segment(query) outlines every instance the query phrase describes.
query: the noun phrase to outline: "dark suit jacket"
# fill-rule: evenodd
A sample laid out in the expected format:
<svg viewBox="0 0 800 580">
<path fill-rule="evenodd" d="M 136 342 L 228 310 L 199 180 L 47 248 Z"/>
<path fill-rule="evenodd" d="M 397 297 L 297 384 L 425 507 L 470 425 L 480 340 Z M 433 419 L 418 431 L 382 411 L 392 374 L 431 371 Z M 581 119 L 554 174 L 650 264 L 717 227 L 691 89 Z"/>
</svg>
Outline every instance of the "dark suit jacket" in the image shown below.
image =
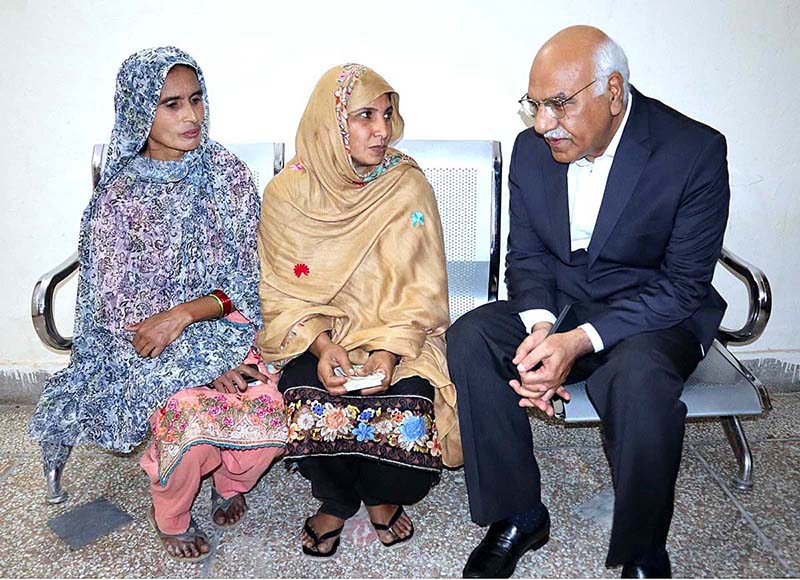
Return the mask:
<svg viewBox="0 0 800 580">
<path fill-rule="evenodd" d="M 510 229 L 506 267 L 506 281 L 511 304 L 516 312 L 541 307 L 555 313 L 566 303 L 581 302 L 582 321 L 592 323 L 607 348 L 634 334 L 680 325 L 694 334 L 707 352 L 727 305 L 711 285 L 715 264 L 719 256 L 728 214 L 729 190 L 725 138 L 718 132 L 632 89 L 633 105 L 611 168 L 596 225 L 586 253 L 571 254 L 567 184 L 567 165 L 555 162 L 545 141 L 530 128 L 519 134 L 512 154 L 509 178 L 510 200 Z"/>
</svg>

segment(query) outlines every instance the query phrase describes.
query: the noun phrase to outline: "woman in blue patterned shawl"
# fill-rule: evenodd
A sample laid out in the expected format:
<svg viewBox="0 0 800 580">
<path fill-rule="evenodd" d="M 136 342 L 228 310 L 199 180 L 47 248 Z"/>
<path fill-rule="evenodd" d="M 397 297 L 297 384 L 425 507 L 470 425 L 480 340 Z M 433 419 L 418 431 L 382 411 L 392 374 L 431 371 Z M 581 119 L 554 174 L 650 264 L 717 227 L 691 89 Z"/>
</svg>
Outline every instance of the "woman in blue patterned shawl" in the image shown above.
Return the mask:
<svg viewBox="0 0 800 580">
<path fill-rule="evenodd" d="M 118 73 L 115 98 L 115 122 L 100 180 L 83 215 L 79 241 L 80 273 L 71 364 L 48 380 L 30 425 L 30 435 L 41 443 L 50 503 L 65 499 L 58 480 L 72 446 L 89 442 L 117 452 L 131 452 L 153 429 L 153 440 L 140 461 L 150 477 L 154 507 L 149 515 L 170 556 L 187 562 L 209 556 L 208 541 L 191 517 L 191 506 L 203 475 L 214 471 L 212 521 L 220 526 L 237 524 L 247 507 L 242 496 L 282 450 L 286 439 L 286 421 L 281 396 L 252 346 L 261 322 L 258 293 L 259 271 L 256 244 L 259 197 L 246 165 L 208 136 L 208 105 L 203 74 L 193 58 L 175 47 L 142 50 L 125 60 Z M 249 387 L 244 378 L 258 381 Z"/>
</svg>

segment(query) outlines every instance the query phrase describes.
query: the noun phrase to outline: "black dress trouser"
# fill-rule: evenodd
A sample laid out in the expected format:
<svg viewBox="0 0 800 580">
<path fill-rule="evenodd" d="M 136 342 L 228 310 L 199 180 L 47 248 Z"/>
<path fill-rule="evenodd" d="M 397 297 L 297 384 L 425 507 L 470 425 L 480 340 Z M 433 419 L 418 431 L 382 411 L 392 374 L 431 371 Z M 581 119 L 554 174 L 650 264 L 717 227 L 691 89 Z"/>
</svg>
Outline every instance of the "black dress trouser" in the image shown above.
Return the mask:
<svg viewBox="0 0 800 580">
<path fill-rule="evenodd" d="M 439 477 L 438 473 L 384 462 L 366 457 L 342 455 L 332 456 L 311 456 L 298 460 L 299 472 L 312 483 L 312 495 L 323 503 L 319 511 L 344 519 L 352 517 L 358 510 L 362 502 L 367 506 L 388 504 L 397 505 L 413 505 L 425 497 Z M 278 387 L 282 393 L 288 388 L 301 385 L 324 388 L 317 376 L 318 359 L 309 351 L 289 363 L 284 369 Z M 418 395 L 433 400 L 434 387 L 426 380 L 416 375 L 399 381 L 383 394 L 390 395 Z"/>
<path fill-rule="evenodd" d="M 615 491 L 614 520 L 606 566 L 613 566 L 650 557 L 664 549 L 673 511 L 675 483 L 681 459 L 686 406 L 679 400 L 685 381 L 702 358 L 698 340 L 687 329 L 674 328 L 638 334 L 623 340 L 609 349 L 579 358 L 567 383 L 587 379 L 587 392 L 602 421 Z M 518 376 L 511 360 L 527 332 L 519 317 L 504 300 L 487 304 L 460 317 L 447 333 L 449 370 L 457 389 L 459 418 L 472 520 L 483 526 L 535 508 L 541 501 L 540 472 L 533 453 L 533 444 L 528 414 L 518 405 L 519 397 L 507 383 Z"/>
</svg>

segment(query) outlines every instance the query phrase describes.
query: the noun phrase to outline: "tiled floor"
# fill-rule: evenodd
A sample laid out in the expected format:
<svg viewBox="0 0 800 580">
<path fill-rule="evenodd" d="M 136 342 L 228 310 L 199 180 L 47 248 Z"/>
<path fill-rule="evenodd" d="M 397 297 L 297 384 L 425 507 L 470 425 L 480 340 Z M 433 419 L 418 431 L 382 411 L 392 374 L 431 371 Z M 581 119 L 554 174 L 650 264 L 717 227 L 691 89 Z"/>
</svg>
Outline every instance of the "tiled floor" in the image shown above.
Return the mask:
<svg viewBox="0 0 800 580">
<path fill-rule="evenodd" d="M 482 530 L 470 522 L 462 470 L 449 471 L 424 501 L 409 509 L 418 530 L 412 543 L 396 550 L 385 550 L 377 541 L 363 511 L 349 521 L 338 555 L 331 561 L 318 562 L 302 557 L 297 540 L 302 520 L 317 507 L 303 478 L 276 465 L 249 496 L 250 510 L 241 526 L 222 532 L 210 526 L 208 481 L 196 501 L 194 515 L 212 538 L 214 555 L 202 564 L 180 564 L 166 558 L 144 515 L 149 503 L 145 477 L 134 457 L 120 456 L 93 449 L 76 449 L 63 480 L 71 495 L 67 503 L 49 508 L 43 501 L 42 480 L 37 451 L 24 434 L 32 405 L 6 405 L 0 407 L 0 576 L 10 577 L 458 577 L 469 552 L 482 536 Z M 736 464 L 717 422 L 690 423 L 677 489 L 676 508 L 669 543 L 675 577 L 800 577 L 800 492 L 800 393 L 778 388 L 772 393 L 774 409 L 766 418 L 745 421 L 755 459 L 756 487 L 751 493 L 732 491 L 727 482 Z M 515 577 L 618 577 L 619 569 L 606 569 L 603 565 L 609 530 L 609 472 L 597 428 L 565 427 L 557 423 L 533 419 L 532 424 L 545 486 L 544 496 L 553 516 L 552 540 L 542 549 L 522 558 Z M 81 549 L 72 549 L 47 526 L 52 518 L 103 497 L 131 516 L 133 520 Z"/>
</svg>

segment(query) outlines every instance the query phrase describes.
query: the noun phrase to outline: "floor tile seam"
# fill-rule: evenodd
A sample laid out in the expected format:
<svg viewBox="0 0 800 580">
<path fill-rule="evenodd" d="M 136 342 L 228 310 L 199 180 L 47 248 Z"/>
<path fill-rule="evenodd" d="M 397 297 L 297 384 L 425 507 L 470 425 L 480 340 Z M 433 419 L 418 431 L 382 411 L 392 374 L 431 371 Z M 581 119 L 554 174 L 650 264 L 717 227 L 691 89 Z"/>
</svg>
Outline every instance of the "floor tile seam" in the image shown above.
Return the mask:
<svg viewBox="0 0 800 580">
<path fill-rule="evenodd" d="M 9 454 L 13 457 L 13 462 L 11 466 L 10 466 L 0 474 L 0 485 L 11 475 L 16 471 L 21 461 L 23 461 L 27 453 L 17 451 Z"/>
<path fill-rule="evenodd" d="M 800 436 L 796 437 L 787 437 L 769 438 L 754 442 L 767 443 L 800 443 Z"/>
<path fill-rule="evenodd" d="M 553 452 L 569 450 L 585 450 L 589 449 L 596 450 L 602 450 L 603 446 L 599 443 L 595 445 L 556 445 L 538 446 L 534 446 L 534 452 Z"/>
<path fill-rule="evenodd" d="M 715 481 L 730 501 L 732 502 L 748 525 L 755 533 L 762 545 L 777 559 L 779 563 L 785 570 L 788 577 L 796 577 L 800 576 L 797 571 L 792 570 L 790 564 L 786 561 L 772 542 L 761 529 L 745 507 L 731 491 L 723 479 L 710 465 L 694 445 L 688 443 L 687 447 L 699 461 L 705 470 Z"/>
<path fill-rule="evenodd" d="M 782 437 L 775 437 L 771 438 L 767 437 L 762 437 L 754 438 L 748 436 L 748 442 L 751 446 L 755 444 L 771 443 L 775 442 L 782 443 L 793 443 L 800 442 L 800 436 Z M 691 441 L 691 444 L 697 447 L 705 448 L 715 446 L 720 446 L 729 447 L 730 445 L 727 439 L 721 439 L 717 441 L 709 440 Z"/>
</svg>

